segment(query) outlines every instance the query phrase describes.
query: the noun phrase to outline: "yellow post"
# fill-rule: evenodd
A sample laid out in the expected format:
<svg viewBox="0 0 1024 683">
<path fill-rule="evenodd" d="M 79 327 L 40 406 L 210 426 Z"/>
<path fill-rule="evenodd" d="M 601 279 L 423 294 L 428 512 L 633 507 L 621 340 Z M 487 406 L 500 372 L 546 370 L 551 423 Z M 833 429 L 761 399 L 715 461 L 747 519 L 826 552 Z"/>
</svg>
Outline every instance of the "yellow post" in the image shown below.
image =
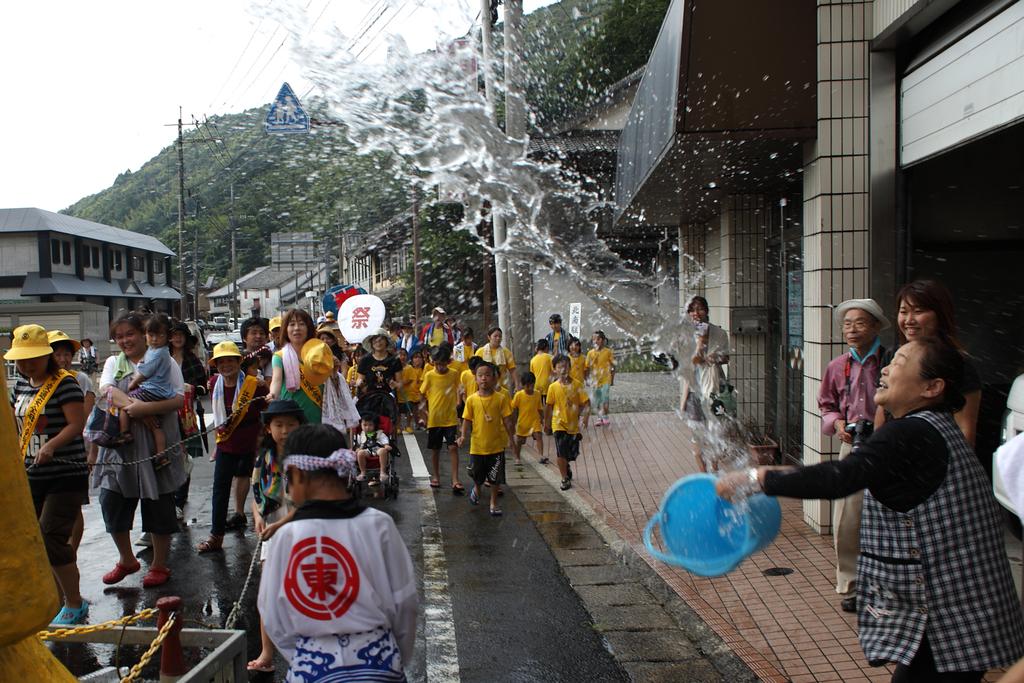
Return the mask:
<svg viewBox="0 0 1024 683">
<path fill-rule="evenodd" d="M 8 516 L 5 522 L 6 552 L 0 554 L 0 595 L 6 596 L 9 607 L 0 611 L 0 671 L 8 681 L 72 682 L 76 680 L 52 655 L 35 634 L 49 623 L 59 609 L 58 595 L 35 515 L 27 479 L 19 452 L 19 445 L 13 413 L 9 401 L 0 399 L 0 480 L 9 483 L 6 491 Z"/>
</svg>

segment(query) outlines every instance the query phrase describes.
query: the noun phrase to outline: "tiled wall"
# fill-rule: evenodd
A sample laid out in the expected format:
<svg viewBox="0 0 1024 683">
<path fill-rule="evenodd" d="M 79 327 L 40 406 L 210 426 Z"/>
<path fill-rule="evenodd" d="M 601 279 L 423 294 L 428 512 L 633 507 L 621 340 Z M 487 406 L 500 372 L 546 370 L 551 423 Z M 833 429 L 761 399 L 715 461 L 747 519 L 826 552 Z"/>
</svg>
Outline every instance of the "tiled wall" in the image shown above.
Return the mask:
<svg viewBox="0 0 1024 683">
<path fill-rule="evenodd" d="M 869 296 L 868 268 L 868 40 L 872 33 L 872 2 L 818 2 L 818 140 L 805 146 L 804 199 L 803 215 L 804 235 L 804 463 L 813 464 L 832 458 L 838 452 L 838 440 L 821 434 L 817 399 L 822 375 L 830 359 L 844 351 L 839 330 L 832 320 L 832 306 L 848 298 Z M 831 532 L 831 503 L 827 501 L 806 501 L 803 508 L 806 522 L 821 533 Z"/>
</svg>

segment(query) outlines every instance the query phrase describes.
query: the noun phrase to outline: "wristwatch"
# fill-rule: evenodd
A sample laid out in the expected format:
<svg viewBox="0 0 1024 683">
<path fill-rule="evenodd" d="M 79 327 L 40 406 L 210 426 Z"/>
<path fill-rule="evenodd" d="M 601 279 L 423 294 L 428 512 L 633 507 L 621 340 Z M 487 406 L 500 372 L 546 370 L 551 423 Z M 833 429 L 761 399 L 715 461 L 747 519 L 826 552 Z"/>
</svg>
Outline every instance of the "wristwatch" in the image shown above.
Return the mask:
<svg viewBox="0 0 1024 683">
<path fill-rule="evenodd" d="M 758 476 L 758 468 L 752 467 L 747 470 L 748 479 L 751 485 L 756 491 L 760 491 L 761 487 Z"/>
</svg>

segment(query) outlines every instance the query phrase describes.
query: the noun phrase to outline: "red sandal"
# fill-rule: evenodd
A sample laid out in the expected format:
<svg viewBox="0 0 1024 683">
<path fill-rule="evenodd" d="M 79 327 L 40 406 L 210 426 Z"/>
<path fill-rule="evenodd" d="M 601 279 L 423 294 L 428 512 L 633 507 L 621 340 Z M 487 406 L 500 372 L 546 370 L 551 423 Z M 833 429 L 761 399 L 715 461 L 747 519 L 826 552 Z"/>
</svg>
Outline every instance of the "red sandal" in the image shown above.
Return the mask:
<svg viewBox="0 0 1024 683">
<path fill-rule="evenodd" d="M 142 585 L 145 589 L 159 586 L 164 584 L 170 579 L 171 569 L 164 567 L 151 567 L 147 573 L 143 578 Z"/>
<path fill-rule="evenodd" d="M 134 567 L 125 567 L 119 560 L 113 569 L 102 577 L 103 583 L 109 585 L 118 583 L 128 576 L 139 571 L 141 567 L 140 563 L 136 562 Z"/>
</svg>

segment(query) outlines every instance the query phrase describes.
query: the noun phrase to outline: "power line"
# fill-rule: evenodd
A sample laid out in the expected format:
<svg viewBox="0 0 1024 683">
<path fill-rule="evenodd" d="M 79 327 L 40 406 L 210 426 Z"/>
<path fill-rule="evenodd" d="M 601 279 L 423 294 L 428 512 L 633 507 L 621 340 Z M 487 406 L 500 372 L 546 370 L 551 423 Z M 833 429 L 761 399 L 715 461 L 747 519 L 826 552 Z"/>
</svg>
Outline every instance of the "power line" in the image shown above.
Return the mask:
<svg viewBox="0 0 1024 683">
<path fill-rule="evenodd" d="M 209 106 L 212 110 L 214 104 L 221 93 L 231 80 L 232 77 L 262 25 L 263 19 L 261 18 L 257 24 L 231 69 L 224 82 L 213 97 Z"/>
</svg>

